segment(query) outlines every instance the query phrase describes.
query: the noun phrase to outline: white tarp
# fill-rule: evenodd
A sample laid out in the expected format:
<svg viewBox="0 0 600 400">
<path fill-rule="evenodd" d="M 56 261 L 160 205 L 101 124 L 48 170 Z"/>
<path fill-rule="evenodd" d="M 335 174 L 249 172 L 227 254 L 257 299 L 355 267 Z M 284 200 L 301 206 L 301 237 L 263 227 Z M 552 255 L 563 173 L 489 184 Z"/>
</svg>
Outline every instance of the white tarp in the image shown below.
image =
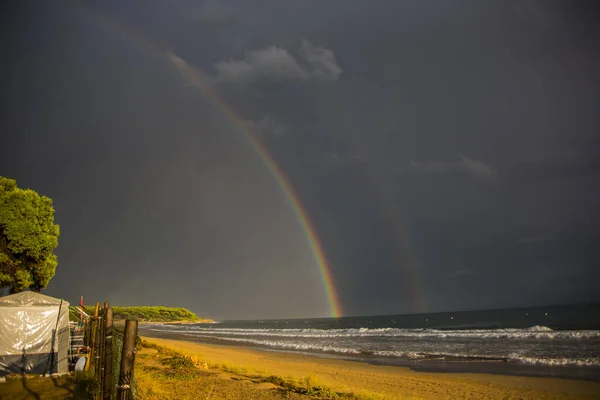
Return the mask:
<svg viewBox="0 0 600 400">
<path fill-rule="evenodd" d="M 22 292 L 0 298 L 0 376 L 12 373 L 28 373 L 33 374 L 64 373 L 68 372 L 68 353 L 70 337 L 69 322 L 69 303 L 65 301 L 34 292 Z"/>
</svg>

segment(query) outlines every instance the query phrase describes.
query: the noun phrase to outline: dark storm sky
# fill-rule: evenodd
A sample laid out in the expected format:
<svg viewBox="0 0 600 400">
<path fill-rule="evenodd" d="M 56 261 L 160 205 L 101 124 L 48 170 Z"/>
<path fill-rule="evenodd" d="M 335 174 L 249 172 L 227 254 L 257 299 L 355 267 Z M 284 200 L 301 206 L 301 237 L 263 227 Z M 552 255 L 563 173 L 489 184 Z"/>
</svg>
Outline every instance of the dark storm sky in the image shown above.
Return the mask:
<svg viewBox="0 0 600 400">
<path fill-rule="evenodd" d="M 329 313 L 318 270 L 307 243 L 280 188 L 242 134 L 213 101 L 187 83 L 157 50 L 170 51 L 201 71 L 267 147 L 292 182 L 312 220 L 330 263 L 345 315 L 398 313 L 600 301 L 600 139 L 600 15 L 594 1 L 358 0 L 298 1 L 154 0 L 74 1 L 48 2 L 8 1 L 1 5 L 0 122 L 0 174 L 52 198 L 61 230 L 58 271 L 45 293 L 70 300 L 105 301 L 125 305 L 156 304 L 185 307 L 214 318 L 251 318 L 325 316 Z"/>
</svg>

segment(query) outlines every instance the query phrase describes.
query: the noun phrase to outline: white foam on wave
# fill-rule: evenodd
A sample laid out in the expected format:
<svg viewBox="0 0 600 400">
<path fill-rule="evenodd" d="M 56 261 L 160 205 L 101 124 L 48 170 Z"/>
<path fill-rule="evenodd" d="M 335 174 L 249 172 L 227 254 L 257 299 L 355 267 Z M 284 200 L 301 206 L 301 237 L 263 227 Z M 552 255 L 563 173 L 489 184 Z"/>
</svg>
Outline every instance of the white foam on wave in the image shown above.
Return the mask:
<svg viewBox="0 0 600 400">
<path fill-rule="evenodd" d="M 372 337 L 400 337 L 423 338 L 461 338 L 484 339 L 520 339 L 559 340 L 600 338 L 600 330 L 568 330 L 556 331 L 544 326 L 535 326 L 524 329 L 475 329 L 455 330 L 421 329 L 381 328 L 376 329 L 362 328 L 338 329 L 253 329 L 231 328 L 202 328 L 194 326 L 187 327 L 182 330 L 180 326 L 163 326 L 156 330 L 162 331 L 167 330 L 174 333 L 188 333 L 193 332 L 199 335 L 206 335 L 245 336 L 279 337 L 316 338 Z"/>
<path fill-rule="evenodd" d="M 526 330 L 530 331 L 539 332 L 550 332 L 554 331 L 550 328 L 549 327 L 536 325 L 528 328 Z"/>
<path fill-rule="evenodd" d="M 522 363 L 529 364 L 541 365 L 556 366 L 575 366 L 596 367 L 600 366 L 600 358 L 595 357 L 581 358 L 577 359 L 565 358 L 544 358 L 521 356 L 515 355 L 513 359 Z"/>
<path fill-rule="evenodd" d="M 551 366 L 567 366 L 600 367 L 600 357 L 573 358 L 559 357 L 534 357 L 515 353 L 507 354 L 487 354 L 426 351 L 378 350 L 359 349 L 352 347 L 334 346 L 321 342 L 317 343 L 297 342 L 251 338 L 237 338 L 205 335 L 204 337 L 211 339 L 250 344 L 282 349 L 287 349 L 297 351 L 308 351 L 361 355 L 369 355 L 398 358 L 406 358 L 414 360 L 446 360 L 451 359 L 455 361 L 502 361 Z M 186 336 L 195 336 L 194 332 L 182 331 Z"/>
<path fill-rule="evenodd" d="M 427 353 L 421 352 L 385 351 L 376 351 L 372 354 L 389 357 L 408 357 L 414 359 L 452 359 L 456 361 L 464 360 L 479 361 L 502 361 L 551 366 L 577 366 L 596 367 L 600 366 L 600 358 L 596 357 L 578 358 L 554 357 L 534 357 L 522 355 L 514 353 L 507 356 L 498 355 L 496 356 L 488 354 L 470 354 L 446 352 Z"/>
<path fill-rule="evenodd" d="M 335 346 L 306 343 L 279 341 L 258 340 L 258 339 L 225 338 L 217 336 L 205 336 L 205 337 L 212 339 L 246 343 L 264 346 L 296 350 L 301 351 L 316 351 L 336 353 L 362 354 L 360 350 L 353 348 L 341 347 Z"/>
</svg>

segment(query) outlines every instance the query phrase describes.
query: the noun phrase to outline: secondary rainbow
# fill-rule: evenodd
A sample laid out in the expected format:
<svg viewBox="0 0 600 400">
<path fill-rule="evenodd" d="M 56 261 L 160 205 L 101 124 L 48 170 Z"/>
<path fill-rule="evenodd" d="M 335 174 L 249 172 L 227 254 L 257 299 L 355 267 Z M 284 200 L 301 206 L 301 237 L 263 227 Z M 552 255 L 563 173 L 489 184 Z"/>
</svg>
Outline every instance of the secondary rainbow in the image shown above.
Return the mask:
<svg viewBox="0 0 600 400">
<path fill-rule="evenodd" d="M 212 87 L 196 68 L 192 67 L 183 59 L 171 51 L 154 43 L 139 32 L 98 10 L 89 8 L 79 2 L 82 7 L 90 11 L 105 25 L 119 33 L 121 37 L 138 46 L 149 50 L 167 60 L 186 80 L 189 84 L 200 90 L 212 101 L 217 104 L 227 117 L 246 138 L 272 175 L 292 208 L 295 217 L 305 236 L 319 270 L 322 283 L 327 299 L 330 315 L 335 318 L 342 316 L 342 311 L 333 280 L 331 269 L 317 235 L 308 215 L 290 181 L 266 148 L 249 129 L 246 123 L 224 100 Z"/>
</svg>

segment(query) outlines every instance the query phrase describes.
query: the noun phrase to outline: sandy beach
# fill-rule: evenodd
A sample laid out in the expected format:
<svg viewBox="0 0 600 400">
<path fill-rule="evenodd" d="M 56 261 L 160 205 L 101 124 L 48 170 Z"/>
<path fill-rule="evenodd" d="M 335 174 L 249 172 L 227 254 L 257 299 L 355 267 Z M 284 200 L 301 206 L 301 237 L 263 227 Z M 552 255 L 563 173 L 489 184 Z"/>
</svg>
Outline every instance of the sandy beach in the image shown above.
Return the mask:
<svg viewBox="0 0 600 400">
<path fill-rule="evenodd" d="M 245 371 L 239 375 L 274 375 L 299 379 L 309 376 L 339 393 L 350 393 L 361 394 L 365 398 L 400 399 L 456 399 L 460 398 L 485 399 L 600 399 L 600 383 L 578 380 L 478 374 L 416 372 L 404 367 L 372 365 L 368 363 L 324 358 L 305 355 L 264 351 L 236 346 L 227 346 L 158 338 L 144 338 L 147 342 L 166 347 L 210 364 L 222 364 L 231 365 L 233 371 L 239 370 Z"/>
</svg>

